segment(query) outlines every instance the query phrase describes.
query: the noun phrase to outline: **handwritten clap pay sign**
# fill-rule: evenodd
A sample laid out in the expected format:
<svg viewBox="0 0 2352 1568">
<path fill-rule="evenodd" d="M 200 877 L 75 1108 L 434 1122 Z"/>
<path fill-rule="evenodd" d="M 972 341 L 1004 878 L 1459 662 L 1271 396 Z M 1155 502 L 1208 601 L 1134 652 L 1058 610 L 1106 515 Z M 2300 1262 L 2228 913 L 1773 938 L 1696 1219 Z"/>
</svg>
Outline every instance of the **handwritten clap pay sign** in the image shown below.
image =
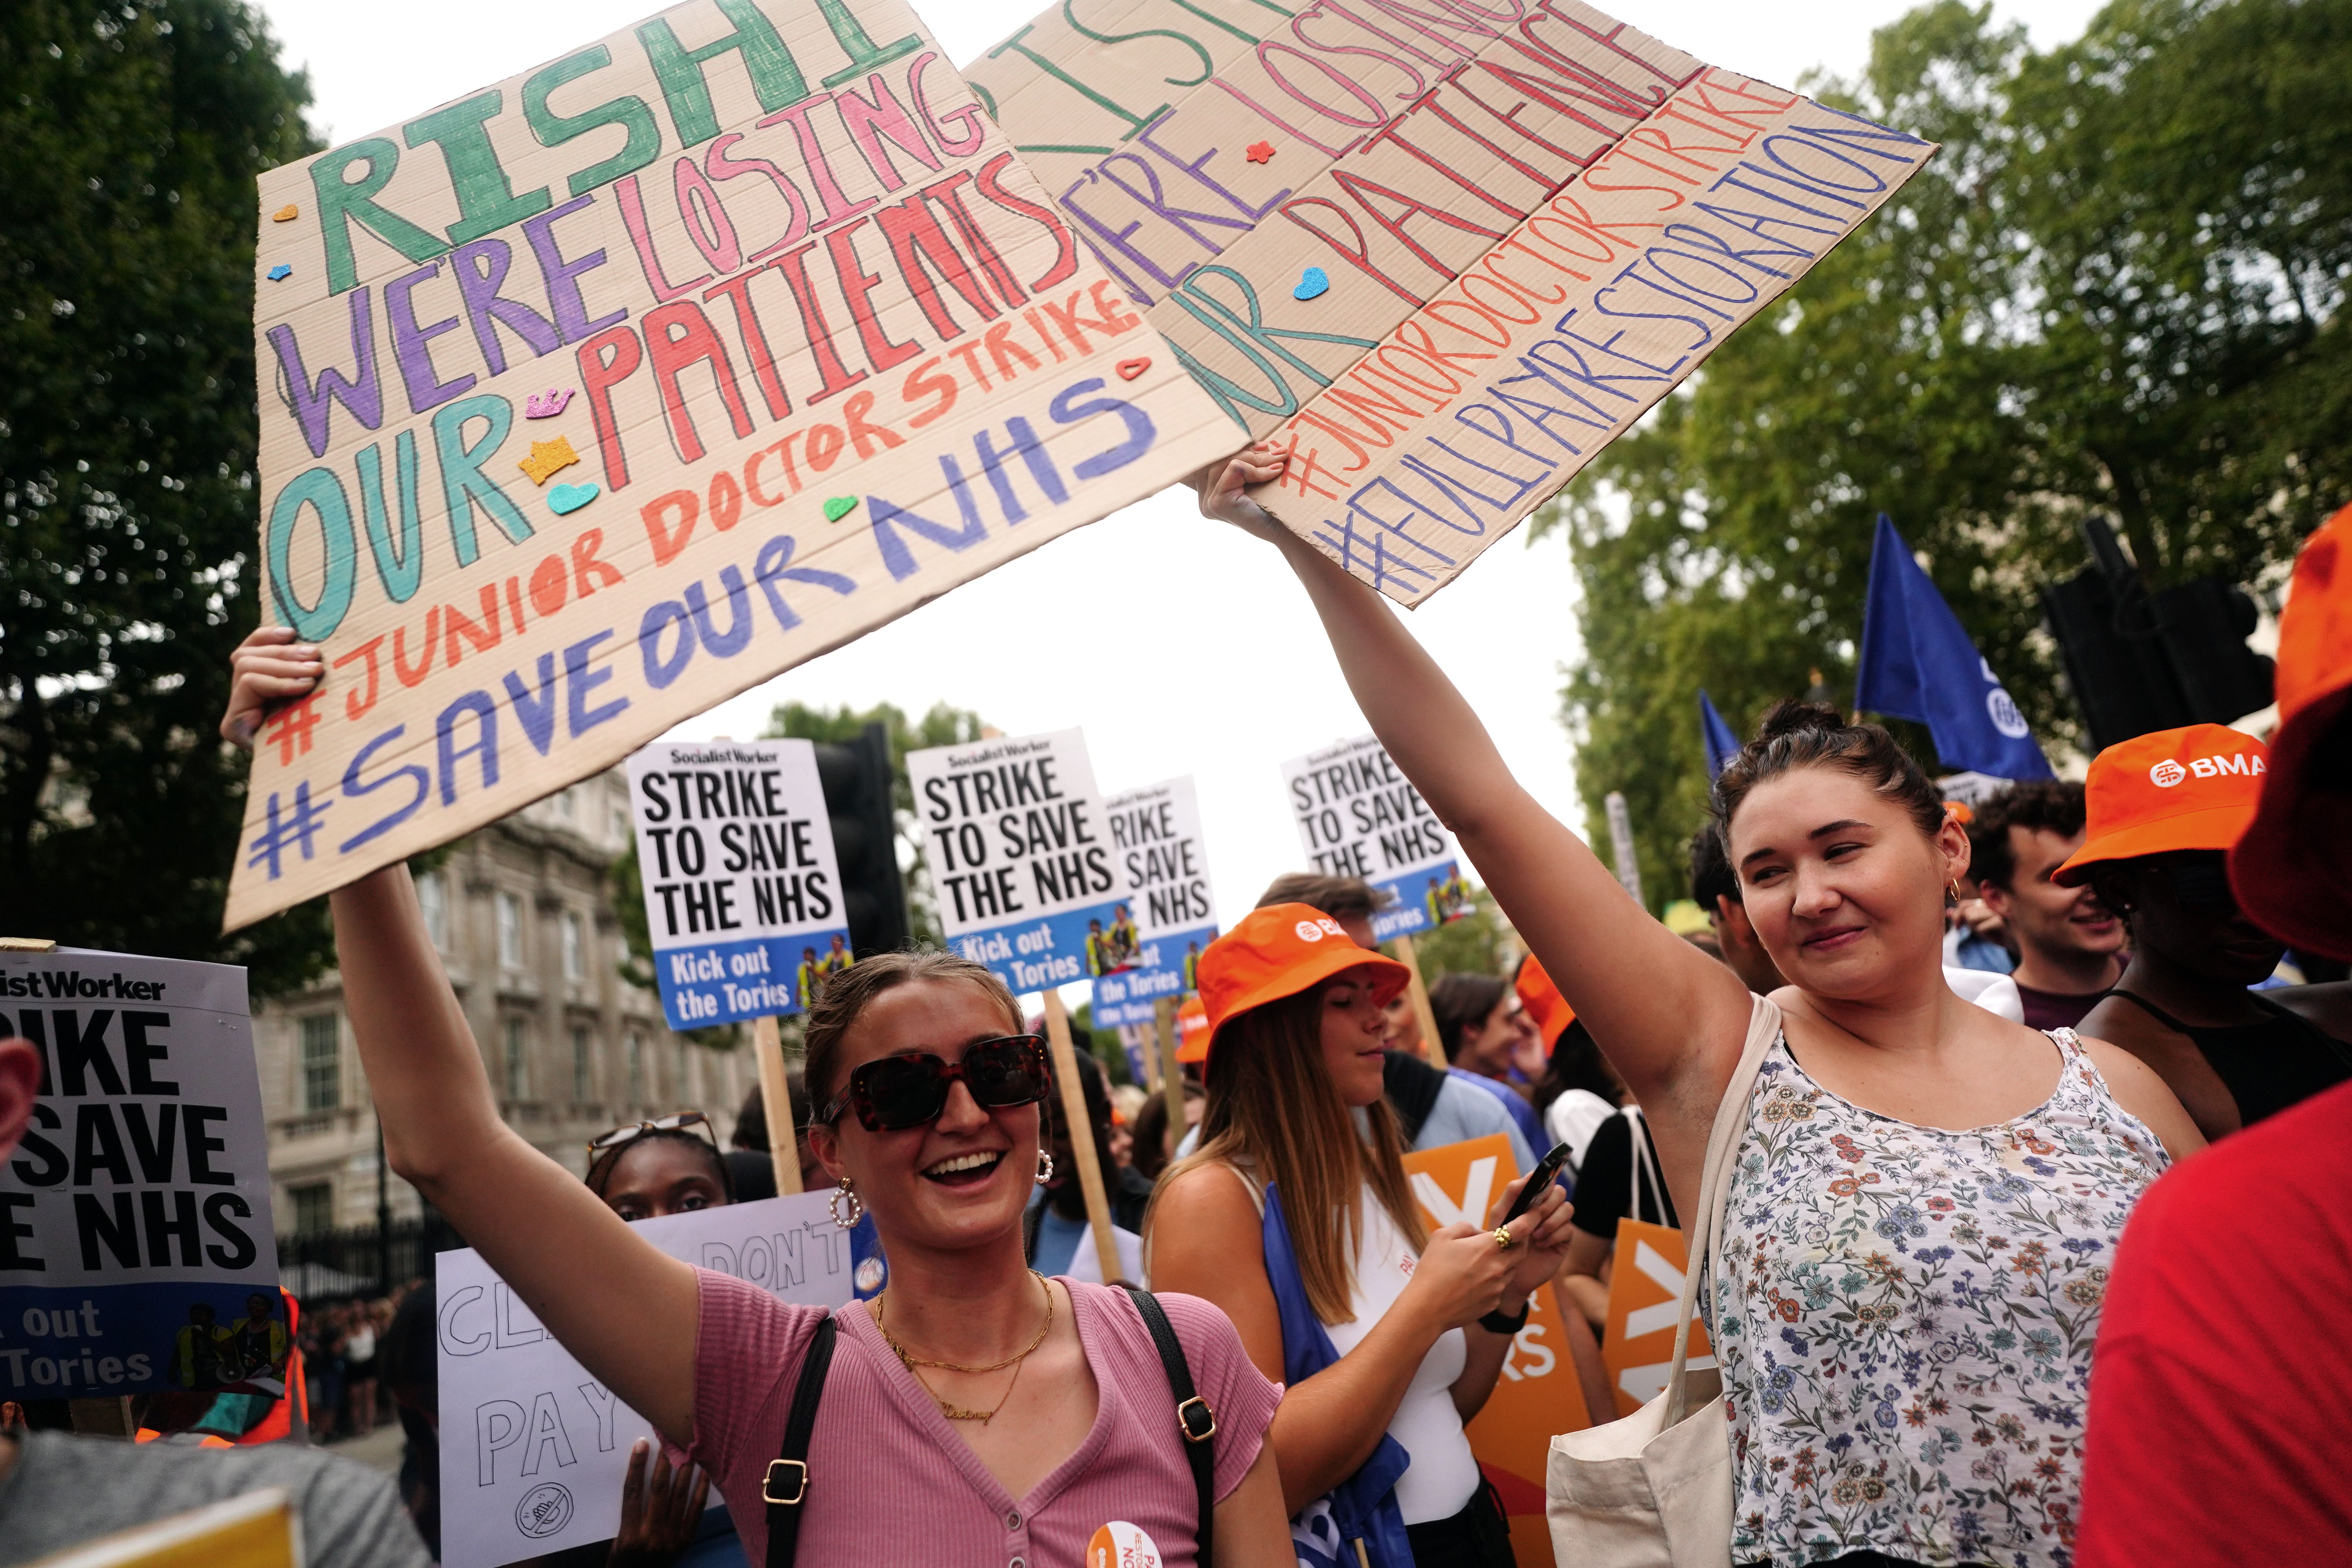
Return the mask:
<svg viewBox="0 0 2352 1568">
<path fill-rule="evenodd" d="M 1291 454 L 1285 475 L 1250 492 L 1276 516 L 1385 595 L 1417 605 L 1522 520 L 1887 199 L 1935 151 L 1930 143 L 1706 64 L 1575 0 L 1448 0 L 1290 9 L 1262 0 L 1181 0 L 1114 27 L 1056 5 L 971 64 L 967 75 L 1095 255 L 1233 419 Z"/>
<path fill-rule="evenodd" d="M 1068 229 L 911 12 L 897 0 L 696 0 L 398 126 L 261 176 L 260 228 L 256 275 L 291 264 L 291 276 L 256 293 L 262 420 L 259 512 L 268 614 L 325 651 L 326 688 L 273 715 L 257 750 L 226 922 L 235 929 L 456 836 L 606 766 L 683 719 L 1234 450 L 1241 438 Z M 581 459 L 545 489 L 559 444 Z"/>
</svg>

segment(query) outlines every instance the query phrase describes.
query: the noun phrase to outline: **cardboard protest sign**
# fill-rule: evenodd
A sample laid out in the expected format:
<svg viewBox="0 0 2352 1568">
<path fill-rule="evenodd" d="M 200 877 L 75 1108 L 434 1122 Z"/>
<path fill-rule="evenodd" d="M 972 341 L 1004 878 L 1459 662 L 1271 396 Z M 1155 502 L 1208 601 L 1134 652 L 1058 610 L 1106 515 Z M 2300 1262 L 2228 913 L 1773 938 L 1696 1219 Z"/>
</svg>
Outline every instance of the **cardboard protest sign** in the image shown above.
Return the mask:
<svg viewBox="0 0 2352 1568">
<path fill-rule="evenodd" d="M 450 1568 L 488 1568 L 614 1536 L 631 1445 L 639 1436 L 660 1440 L 647 1422 L 593 1379 L 540 1323 L 523 1301 L 471 1248 L 437 1255 L 437 1296 L 443 1561 Z M 786 1301 L 826 1308 L 840 1306 L 880 1283 L 880 1263 L 871 1246 L 834 1225 L 825 1194 L 808 1194 L 730 1205 L 635 1222 L 634 1232 L 672 1257 L 756 1284 Z"/>
<path fill-rule="evenodd" d="M 1429 930 L 1471 911 L 1470 889 L 1460 874 L 1454 841 L 1375 737 L 1370 734 L 1339 742 L 1282 764 L 1286 793 L 1307 853 L 1317 872 L 1360 878 L 1393 895 L 1394 903 L 1373 915 L 1374 932 L 1381 942 Z"/>
<path fill-rule="evenodd" d="M 1613 1256 L 1602 1355 L 1621 1415 L 1631 1415 L 1664 1390 L 1670 1373 L 1686 1261 L 1686 1241 L 1682 1231 L 1621 1216 Z M 1703 1321 L 1694 1321 L 1687 1357 L 1690 1368 L 1703 1370 L 1715 1367 Z"/>
<path fill-rule="evenodd" d="M 630 756 L 627 765 L 634 825 L 659 994 L 669 1026 L 679 1031 L 804 1010 L 824 980 L 852 963 L 840 882 L 813 742 L 782 739 L 751 742 L 658 742 Z"/>
<path fill-rule="evenodd" d="M 943 932 L 950 948 L 998 973 L 1019 994 L 1107 973 L 1135 943 L 1131 929 L 1114 937 L 1123 883 L 1114 863 L 1115 843 L 1079 730 L 908 752 L 906 761 L 927 847 Z"/>
<path fill-rule="evenodd" d="M 72 949 L 46 952 L 0 952 L 0 1035 L 28 1038 L 42 1057 L 40 1089 L 22 1145 L 0 1173 L 0 1399 L 95 1397 L 176 1390 L 208 1400 L 223 1393 L 280 1397 L 292 1341 L 278 1292 L 266 1136 L 243 968 Z"/>
<path fill-rule="evenodd" d="M 1289 8 L 1263 0 L 1187 0 L 1177 9 L 1134 1 L 1078 17 L 1056 6 L 974 62 L 967 73 L 1090 247 L 1237 425 L 1291 450 L 1284 478 L 1252 493 L 1276 516 L 1391 597 L 1418 604 L 1501 537 L 1889 197 L 1934 150 L 1931 144 L 1709 65 L 1575 0 L 1487 0 Z"/>
<path fill-rule="evenodd" d="M 1589 1424 L 1562 1326 L 1562 1309 L 1553 1288 L 1535 1291 L 1527 1322 L 1515 1337 L 1492 1395 L 1465 1430 L 1474 1454 L 1502 1500 L 1517 1561 L 1528 1568 L 1552 1563 L 1552 1548 L 1545 1516 L 1545 1485 L 1550 1438 L 1559 1432 L 1581 1429 Z M 1463 1221 L 1482 1226 L 1506 1186 L 1519 1174 L 1507 1138 L 1499 1133 L 1404 1154 L 1403 1163 L 1424 1219 L 1433 1227 Z"/>
<path fill-rule="evenodd" d="M 261 176 L 256 322 L 261 381 L 260 555 L 269 614 L 325 651 L 327 687 L 274 716 L 258 748 L 226 920 L 237 927 L 491 820 L 609 764 L 686 717 L 1165 485 L 1237 446 L 1236 434 L 1070 232 L 902 0 L 691 0 L 639 25 L 394 127 Z"/>
<path fill-rule="evenodd" d="M 1092 1015 L 1097 1026 L 1148 1026 L 1153 1021 L 1153 1003 L 1197 990 L 1198 958 L 1218 932 L 1197 798 L 1190 775 L 1121 793 L 1104 802 L 1125 897 L 1108 928 L 1121 963 L 1108 966 L 1095 981 Z"/>
</svg>

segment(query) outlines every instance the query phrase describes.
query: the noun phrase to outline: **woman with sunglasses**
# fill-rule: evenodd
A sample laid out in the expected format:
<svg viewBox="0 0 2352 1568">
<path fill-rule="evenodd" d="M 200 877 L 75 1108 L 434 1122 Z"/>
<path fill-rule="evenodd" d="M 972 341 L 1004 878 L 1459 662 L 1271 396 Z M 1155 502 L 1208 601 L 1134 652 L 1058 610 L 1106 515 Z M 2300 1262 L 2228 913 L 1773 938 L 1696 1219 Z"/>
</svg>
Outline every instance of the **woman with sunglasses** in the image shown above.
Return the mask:
<svg viewBox="0 0 2352 1568">
<path fill-rule="evenodd" d="M 808 1092 L 819 1104 L 811 1142 L 837 1184 L 836 1216 L 845 1226 L 871 1213 L 891 1268 L 881 1296 L 840 1309 L 801 1488 L 766 1494 L 796 1510 L 803 1562 L 1014 1568 L 1080 1563 L 1097 1529 L 1118 1521 L 1142 1530 L 1169 1565 L 1197 1563 L 1198 1496 L 1168 1376 L 1142 1315 L 1123 1289 L 1039 1280 L 1024 1263 L 1021 1213 L 1041 1170 L 1045 1058 L 1000 980 L 968 961 L 936 952 L 875 955 L 833 976 L 806 1022 Z M 480 1055 L 429 936 L 408 871 L 396 864 L 331 895 L 343 994 L 394 1167 L 441 1210 L 591 1374 L 712 1472 L 753 1562 L 765 1560 L 769 1529 L 762 1489 L 780 1450 L 803 1360 L 826 1314 L 669 1258 L 641 1239 L 587 1188 L 501 1122 Z M 1162 1297 L 1200 1397 L 1213 1413 L 1213 1552 L 1222 1568 L 1288 1568 L 1292 1561 L 1267 1431 L 1277 1394 L 1246 1358 L 1229 1321 L 1202 1302 Z M 324 670 L 283 628 L 262 628 L 237 651 L 224 737 L 247 745 L 268 705 L 309 692 Z"/>
<path fill-rule="evenodd" d="M 1287 1510 L 1321 1554 L 1380 1568 L 1510 1568 L 1510 1534 L 1462 1430 L 1490 1395 L 1530 1294 L 1556 1270 L 1569 1238 L 1569 1209 L 1554 1186 L 1505 1228 L 1496 1225 L 1522 1184 L 1509 1184 L 1481 1227 L 1457 1222 L 1431 1234 L 1422 1223 L 1402 1164 L 1402 1136 L 1384 1097 L 1385 1005 L 1408 982 L 1404 964 L 1356 945 L 1336 920 L 1296 902 L 1255 909 L 1206 949 L 1198 973 L 1211 1028 L 1201 1149 L 1166 1173 L 1145 1224 L 1152 1284 L 1201 1295 L 1225 1310 L 1262 1373 L 1289 1384 L 1272 1427 Z"/>
<path fill-rule="evenodd" d="M 746 1560 L 727 1506 L 707 1509 L 710 1477 L 688 1460 L 673 1466 L 670 1455 L 640 1439 L 634 1446 L 624 1482 L 620 1525 L 614 1540 L 570 1549 L 539 1560 L 541 1568 L 739 1568 Z M 701 1110 L 687 1110 L 616 1128 L 589 1142 L 584 1184 L 618 1216 L 630 1223 L 731 1205 L 736 1200 L 730 1173 L 707 1116 Z"/>
</svg>

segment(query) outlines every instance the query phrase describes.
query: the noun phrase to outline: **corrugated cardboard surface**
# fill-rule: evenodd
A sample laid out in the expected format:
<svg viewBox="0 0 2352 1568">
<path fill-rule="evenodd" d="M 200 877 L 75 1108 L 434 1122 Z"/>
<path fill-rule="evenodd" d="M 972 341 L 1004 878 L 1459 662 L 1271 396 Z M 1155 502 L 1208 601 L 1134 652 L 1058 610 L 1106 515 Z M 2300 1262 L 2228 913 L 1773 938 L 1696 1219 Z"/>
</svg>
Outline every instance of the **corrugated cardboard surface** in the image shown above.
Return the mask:
<svg viewBox="0 0 2352 1568">
<path fill-rule="evenodd" d="M 698 0 L 411 121 L 263 176 L 256 279 L 262 425 L 260 517 L 270 616 L 325 648 L 326 688 L 274 717 L 258 749 L 226 921 L 237 927 L 452 837 L 608 765 L 669 726 L 1234 450 L 1240 437 L 1107 276 L 1076 249 L 1047 199 L 910 11 L 890 0 Z M 562 437 L 580 460 L 535 480 L 519 466 Z M 553 510 L 558 486 L 598 489 L 577 510 Z M 568 390 L 562 413 L 530 418 L 533 398 Z"/>
<path fill-rule="evenodd" d="M 1296 12 L 1258 0 L 1108 6 L 1080 21 L 1071 0 L 972 63 L 971 75 L 1083 237 L 1238 424 L 1292 450 L 1291 472 L 1253 493 L 1275 515 L 1392 598 L 1418 604 L 1521 520 L 1896 190 L 1934 147 L 1708 65 L 1574 0 L 1321 0 Z M 1328 287 L 1301 300 L 1312 268 Z"/>
</svg>

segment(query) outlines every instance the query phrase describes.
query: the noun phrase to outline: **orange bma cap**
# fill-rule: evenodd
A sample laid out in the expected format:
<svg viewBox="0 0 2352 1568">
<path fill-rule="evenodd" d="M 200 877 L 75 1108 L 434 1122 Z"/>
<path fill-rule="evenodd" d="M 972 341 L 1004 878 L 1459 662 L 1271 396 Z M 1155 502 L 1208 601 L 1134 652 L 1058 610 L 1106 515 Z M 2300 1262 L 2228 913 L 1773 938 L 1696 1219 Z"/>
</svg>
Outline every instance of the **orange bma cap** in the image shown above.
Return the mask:
<svg viewBox="0 0 2352 1568">
<path fill-rule="evenodd" d="M 2183 850 L 2229 850 L 2251 823 L 2268 763 L 2263 742 L 2241 731 L 2214 724 L 2200 724 L 2147 733 L 2107 747 L 2093 760 L 2085 782 L 2086 836 L 2080 848 L 2052 875 L 2063 886 L 2080 885 L 2093 863 Z"/>
<path fill-rule="evenodd" d="M 2352 961 L 2352 740 L 2346 737 L 2352 719 L 2352 507 L 2347 507 L 2311 536 L 2298 556 L 2280 623 L 2275 680 L 2280 721 L 2271 738 L 2270 767 L 2252 821 L 2230 855 L 2230 879 L 2242 909 L 2263 929 L 2297 949 Z"/>
<path fill-rule="evenodd" d="M 1192 1064 L 1204 1061 L 1207 1056 L 1211 1032 L 1207 1024 L 1205 1007 L 1200 995 L 1196 993 L 1186 997 L 1177 1010 L 1175 1018 L 1178 1038 L 1176 1059 L 1180 1064 Z"/>
<path fill-rule="evenodd" d="M 1515 976 L 1514 986 L 1525 1011 L 1536 1021 L 1548 1052 L 1556 1049 L 1559 1039 L 1577 1014 L 1562 996 L 1539 961 L 1531 952 L 1524 958 Z"/>
<path fill-rule="evenodd" d="M 1198 962 L 1199 991 L 1211 1039 L 1225 1022 L 1249 1010 L 1304 992 L 1347 970 L 1369 967 L 1376 972 L 1375 994 L 1384 1003 L 1406 987 L 1409 972 L 1404 964 L 1356 944 L 1333 918 L 1304 903 L 1284 903 L 1255 909 L 1210 944 Z"/>
</svg>

